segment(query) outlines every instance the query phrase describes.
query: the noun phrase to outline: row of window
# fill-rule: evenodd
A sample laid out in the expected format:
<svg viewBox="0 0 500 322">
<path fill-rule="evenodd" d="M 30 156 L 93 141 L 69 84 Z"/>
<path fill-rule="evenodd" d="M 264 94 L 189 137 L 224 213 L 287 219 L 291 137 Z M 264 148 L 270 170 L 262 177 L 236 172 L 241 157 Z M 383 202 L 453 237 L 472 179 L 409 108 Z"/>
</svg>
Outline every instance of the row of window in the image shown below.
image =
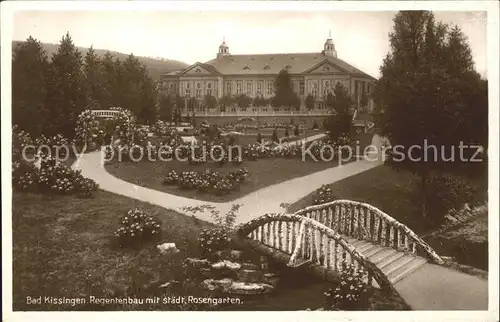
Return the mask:
<svg viewBox="0 0 500 322">
<path fill-rule="evenodd" d="M 274 93 L 274 81 L 249 81 L 245 82 L 241 80 L 236 82 L 230 81 L 225 81 L 225 94 L 234 95 L 238 95 L 245 94 L 249 96 L 272 96 Z M 180 92 L 185 94 L 186 96 L 190 96 L 194 93 L 196 98 L 201 98 L 205 95 L 210 95 L 217 96 L 218 91 L 217 84 L 207 83 L 205 87 L 199 82 L 195 83 L 195 87 L 193 91 L 191 82 L 181 82 Z M 348 88 L 348 82 L 344 80 L 321 80 L 321 90 L 319 86 L 320 81 L 314 80 L 308 80 L 308 93 L 319 99 L 320 92 L 325 97 L 334 90 L 335 84 L 340 83 Z M 363 81 L 355 81 L 354 86 L 355 96 L 359 93 L 369 93 L 371 90 L 371 85 Z M 305 92 L 305 81 L 292 81 L 293 92 L 300 94 L 299 95 L 304 96 Z M 171 83 L 168 85 L 164 84 L 164 87 L 170 88 L 170 91 L 175 90 L 175 85 Z M 235 88 L 233 88 L 233 83 L 235 83 Z M 254 91 L 254 83 L 255 85 L 255 94 Z"/>
</svg>

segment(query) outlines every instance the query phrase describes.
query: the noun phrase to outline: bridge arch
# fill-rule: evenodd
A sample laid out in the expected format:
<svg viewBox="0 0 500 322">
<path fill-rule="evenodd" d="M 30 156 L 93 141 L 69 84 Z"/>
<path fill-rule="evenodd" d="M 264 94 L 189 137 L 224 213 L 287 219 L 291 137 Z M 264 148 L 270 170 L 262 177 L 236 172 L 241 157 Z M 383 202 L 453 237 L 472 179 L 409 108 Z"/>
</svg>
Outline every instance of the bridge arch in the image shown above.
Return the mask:
<svg viewBox="0 0 500 322">
<path fill-rule="evenodd" d="M 307 263 L 312 270 L 328 279 L 336 279 L 339 273 L 343 269 L 343 265 L 352 265 L 358 269 L 363 268 L 367 273 L 367 284 L 377 287 L 390 292 L 396 292 L 386 275 L 374 264 L 347 242 L 339 233 L 315 220 L 296 214 L 266 214 L 238 227 L 235 240 L 241 245 L 247 245 L 293 267 L 297 267 Z"/>
<path fill-rule="evenodd" d="M 367 241 L 378 244 L 384 247 L 394 248 L 395 250 L 422 256 L 427 258 L 437 264 L 443 264 L 442 258 L 421 238 L 409 228 L 374 206 L 360 202 L 348 200 L 337 200 L 328 203 L 307 207 L 296 212 L 295 215 L 302 216 L 313 219 L 340 233 L 341 235 Z"/>
</svg>

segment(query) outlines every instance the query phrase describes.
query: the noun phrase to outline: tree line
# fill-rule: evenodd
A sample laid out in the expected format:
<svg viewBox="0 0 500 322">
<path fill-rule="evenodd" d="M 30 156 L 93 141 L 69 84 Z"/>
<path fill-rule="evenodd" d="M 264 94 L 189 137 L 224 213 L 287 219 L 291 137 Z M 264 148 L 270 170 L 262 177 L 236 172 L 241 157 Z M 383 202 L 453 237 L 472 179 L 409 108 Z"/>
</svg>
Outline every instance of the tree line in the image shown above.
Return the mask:
<svg viewBox="0 0 500 322">
<path fill-rule="evenodd" d="M 157 94 L 156 85 L 145 68 L 134 55 L 130 55 L 123 61 L 113 57 L 108 51 L 100 58 L 91 47 L 85 55 L 80 54 L 68 32 L 62 38 L 56 53 L 49 58 L 39 41 L 30 36 L 26 41 L 22 42 L 13 50 L 12 65 L 12 123 L 35 137 L 42 135 L 54 135 L 60 133 L 69 138 L 74 138 L 77 118 L 84 109 L 107 109 L 118 106 L 130 110 L 141 123 L 151 124 L 157 119 Z"/>
</svg>

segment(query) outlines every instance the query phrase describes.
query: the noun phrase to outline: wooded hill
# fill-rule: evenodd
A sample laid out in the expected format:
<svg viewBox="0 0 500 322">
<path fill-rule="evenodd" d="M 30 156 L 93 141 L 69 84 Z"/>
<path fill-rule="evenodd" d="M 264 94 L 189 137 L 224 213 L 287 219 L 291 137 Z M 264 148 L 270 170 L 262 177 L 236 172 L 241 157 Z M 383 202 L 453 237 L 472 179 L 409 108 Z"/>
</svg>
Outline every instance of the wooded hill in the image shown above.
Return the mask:
<svg viewBox="0 0 500 322">
<path fill-rule="evenodd" d="M 140 63 L 144 64 L 149 74 L 155 81 L 160 79 L 161 74 L 170 72 L 185 68 L 189 65 L 179 61 L 160 58 L 153 58 L 149 57 L 135 56 L 139 59 Z M 41 43 L 43 48 L 46 52 L 49 59 L 52 57 L 52 54 L 57 52 L 58 44 Z M 113 51 L 109 51 L 114 57 L 119 59 L 123 61 L 127 58 L 129 54 Z M 107 50 L 103 49 L 94 49 L 94 50 L 99 57 L 101 57 L 105 54 Z M 83 57 L 88 52 L 88 48 L 84 47 L 76 47 L 81 52 Z M 12 47 L 13 49 L 23 41 L 12 41 Z"/>
</svg>

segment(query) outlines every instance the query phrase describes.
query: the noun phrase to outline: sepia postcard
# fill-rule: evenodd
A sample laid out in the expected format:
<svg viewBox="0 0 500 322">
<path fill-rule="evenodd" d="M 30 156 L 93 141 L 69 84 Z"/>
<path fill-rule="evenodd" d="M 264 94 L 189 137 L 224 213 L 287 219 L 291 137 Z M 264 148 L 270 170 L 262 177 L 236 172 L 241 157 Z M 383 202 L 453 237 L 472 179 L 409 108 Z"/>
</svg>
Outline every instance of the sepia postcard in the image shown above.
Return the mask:
<svg viewBox="0 0 500 322">
<path fill-rule="evenodd" d="M 498 321 L 498 230 L 499 4 L 494 1 L 325 1 L 158 1 L 11 1 L 2 3 L 2 179 L 3 321 L 167 320 L 309 320 Z"/>
</svg>

